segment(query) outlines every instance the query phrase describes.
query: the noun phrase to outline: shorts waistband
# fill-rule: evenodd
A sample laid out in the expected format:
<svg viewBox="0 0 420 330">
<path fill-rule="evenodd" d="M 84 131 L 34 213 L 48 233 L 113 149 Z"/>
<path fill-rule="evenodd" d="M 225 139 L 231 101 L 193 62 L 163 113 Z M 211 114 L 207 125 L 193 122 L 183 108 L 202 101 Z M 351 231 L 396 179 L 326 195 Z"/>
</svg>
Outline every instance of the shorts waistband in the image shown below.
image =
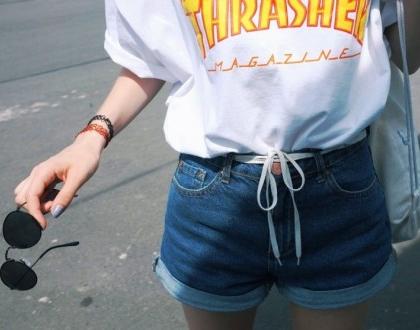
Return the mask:
<svg viewBox="0 0 420 330">
<path fill-rule="evenodd" d="M 237 154 L 233 154 L 233 159 L 240 162 L 246 163 L 250 163 L 263 164 L 269 155 L 245 154 L 239 154 L 235 153 Z M 351 141 L 341 145 L 326 149 L 319 150 L 320 154 L 326 154 L 336 150 L 344 149 L 356 144 L 366 138 L 367 134 L 366 130 L 363 130 L 353 139 Z M 315 156 L 315 152 L 289 152 L 288 155 L 291 159 L 296 160 L 308 158 Z M 275 154 L 272 162 L 280 162 L 280 160 Z M 305 150 L 318 150 L 316 149 L 309 149 L 309 148 Z M 287 158 L 286 161 L 290 161 Z"/>
</svg>

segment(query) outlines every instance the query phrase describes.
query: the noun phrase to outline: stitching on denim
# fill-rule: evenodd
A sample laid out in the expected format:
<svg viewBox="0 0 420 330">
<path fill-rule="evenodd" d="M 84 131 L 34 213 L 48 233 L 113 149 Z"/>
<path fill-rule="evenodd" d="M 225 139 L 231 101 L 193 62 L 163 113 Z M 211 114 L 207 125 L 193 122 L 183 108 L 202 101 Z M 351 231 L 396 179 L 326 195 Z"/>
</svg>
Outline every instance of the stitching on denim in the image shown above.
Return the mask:
<svg viewBox="0 0 420 330">
<path fill-rule="evenodd" d="M 290 204 L 290 199 L 288 204 L 287 211 L 287 218 L 286 216 L 287 222 L 287 233 L 285 250 L 286 252 L 289 248 L 290 250 L 291 240 L 291 222 L 292 208 Z"/>
<path fill-rule="evenodd" d="M 355 152 L 362 148 L 363 144 L 363 140 L 362 140 L 351 146 L 353 148 L 344 150 L 338 150 L 338 152 L 341 152 L 338 159 L 336 159 L 331 162 L 326 162 L 326 167 L 329 168 L 334 165 L 342 163 L 346 161 L 348 157 L 352 156 Z M 328 157 L 328 153 L 326 156 L 325 154 L 322 156 L 327 157 Z M 334 155 L 335 158 L 338 155 Z"/>
<path fill-rule="evenodd" d="M 192 168 L 196 170 L 203 170 L 199 167 L 197 167 L 191 164 L 190 164 L 184 160 L 181 159 L 179 162 L 179 167 L 188 167 Z"/>
<path fill-rule="evenodd" d="M 178 190 L 178 191 L 186 196 L 192 196 L 190 197 L 198 196 L 202 196 L 213 191 L 214 189 L 218 187 L 221 182 L 222 176 L 222 172 L 218 172 L 216 176 L 211 180 L 209 184 L 202 188 L 198 189 L 189 189 L 182 186 L 176 178 L 175 176 L 172 177 L 172 181 L 174 185 Z"/>
<path fill-rule="evenodd" d="M 201 183 L 203 183 L 205 177 L 207 173 L 207 169 L 200 167 L 195 166 L 188 163 L 181 159 L 177 168 L 178 171 L 183 173 L 187 175 Z"/>
<path fill-rule="evenodd" d="M 246 174 L 240 172 L 232 171 L 231 169 L 231 174 L 237 174 L 235 175 L 246 177 L 251 179 L 256 182 L 261 178 L 259 177 L 258 177 Z"/>
<path fill-rule="evenodd" d="M 282 212 L 284 208 L 277 207 L 273 209 L 273 222 L 275 229 L 275 234 L 277 238 L 279 247 L 279 252 L 282 253 L 284 246 L 283 233 L 282 222 L 281 220 L 283 213 L 281 215 L 277 213 Z"/>
<path fill-rule="evenodd" d="M 268 253 L 267 258 L 267 271 L 270 272 L 270 264 L 271 248 L 271 243 L 269 238 L 268 241 L 268 251 L 267 255 Z"/>
<path fill-rule="evenodd" d="M 252 179 L 253 179 L 258 182 L 258 181 L 260 177 L 258 176 L 254 176 L 250 175 L 240 172 L 235 171 L 231 169 L 230 173 L 245 177 Z M 210 164 L 220 169 L 223 169 L 223 166 L 219 166 L 219 165 L 212 162 L 206 159 L 205 161 Z M 233 163 L 236 160 L 233 160 L 232 165 Z"/>
<path fill-rule="evenodd" d="M 374 189 L 378 182 L 378 178 L 376 174 L 370 184 L 365 188 L 361 190 L 357 191 L 349 191 L 341 188 L 333 175 L 333 173 L 329 172 L 327 176 L 327 182 L 330 187 L 335 193 L 340 194 L 346 197 L 353 198 L 366 197 L 368 196 L 376 190 Z"/>
</svg>

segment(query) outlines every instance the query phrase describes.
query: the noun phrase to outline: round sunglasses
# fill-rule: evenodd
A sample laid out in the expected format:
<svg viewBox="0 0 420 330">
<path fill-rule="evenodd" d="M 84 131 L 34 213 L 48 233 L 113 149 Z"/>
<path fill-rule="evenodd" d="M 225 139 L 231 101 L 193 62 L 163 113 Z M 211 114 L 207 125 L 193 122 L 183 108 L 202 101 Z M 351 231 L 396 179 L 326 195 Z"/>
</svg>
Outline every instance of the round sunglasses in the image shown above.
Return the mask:
<svg viewBox="0 0 420 330">
<path fill-rule="evenodd" d="M 3 237 L 9 246 L 6 251 L 5 256 L 6 261 L 2 265 L 0 269 L 0 277 L 3 283 L 12 290 L 18 290 L 22 291 L 31 289 L 37 284 L 37 276 L 33 269 L 36 263 L 48 252 L 57 248 L 71 246 L 76 246 L 80 243 L 78 241 L 52 246 L 43 252 L 32 265 L 24 259 L 15 260 L 8 257 L 8 253 L 10 249 L 24 249 L 31 248 L 41 240 L 42 228 L 33 216 L 26 212 L 20 211 L 20 209 L 25 203 L 17 207 L 16 210 L 9 213 L 6 217 L 3 224 Z"/>
</svg>

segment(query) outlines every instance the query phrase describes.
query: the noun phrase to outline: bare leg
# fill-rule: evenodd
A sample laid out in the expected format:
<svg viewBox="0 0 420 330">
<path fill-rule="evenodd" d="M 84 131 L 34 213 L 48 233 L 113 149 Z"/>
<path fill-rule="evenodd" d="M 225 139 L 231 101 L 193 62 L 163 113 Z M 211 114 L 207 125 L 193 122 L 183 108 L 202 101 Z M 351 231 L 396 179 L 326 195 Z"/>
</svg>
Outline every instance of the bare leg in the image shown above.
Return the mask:
<svg viewBox="0 0 420 330">
<path fill-rule="evenodd" d="M 182 304 L 185 316 L 190 330 L 252 330 L 255 318 L 257 307 L 243 311 L 237 312 L 211 312 L 195 308 L 186 304 Z"/>
<path fill-rule="evenodd" d="M 334 330 L 338 329 L 343 330 L 360 330 L 365 329 L 368 314 L 369 300 L 361 303 L 352 305 L 344 308 L 325 310 L 307 309 L 290 302 L 289 305 L 293 326 L 293 330 Z"/>
</svg>

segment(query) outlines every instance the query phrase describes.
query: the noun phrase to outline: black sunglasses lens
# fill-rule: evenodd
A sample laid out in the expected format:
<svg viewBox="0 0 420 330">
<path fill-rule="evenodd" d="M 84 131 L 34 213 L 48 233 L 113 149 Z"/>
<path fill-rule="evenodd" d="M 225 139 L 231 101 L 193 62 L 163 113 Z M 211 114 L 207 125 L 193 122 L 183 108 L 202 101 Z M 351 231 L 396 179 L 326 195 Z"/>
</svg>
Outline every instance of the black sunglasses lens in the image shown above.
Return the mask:
<svg viewBox="0 0 420 330">
<path fill-rule="evenodd" d="M 13 260 L 5 261 L 0 270 L 0 276 L 3 283 L 11 289 L 18 290 L 22 291 L 32 289 L 36 285 L 37 281 L 37 277 L 34 271 L 22 262 Z"/>
<path fill-rule="evenodd" d="M 23 212 L 16 210 L 18 211 L 13 211 L 7 215 L 4 221 L 3 226 L 3 235 L 6 242 L 11 246 L 16 247 L 22 249 L 29 248 L 33 246 L 39 242 L 42 233 L 42 229 L 39 223 L 28 213 Z"/>
</svg>

